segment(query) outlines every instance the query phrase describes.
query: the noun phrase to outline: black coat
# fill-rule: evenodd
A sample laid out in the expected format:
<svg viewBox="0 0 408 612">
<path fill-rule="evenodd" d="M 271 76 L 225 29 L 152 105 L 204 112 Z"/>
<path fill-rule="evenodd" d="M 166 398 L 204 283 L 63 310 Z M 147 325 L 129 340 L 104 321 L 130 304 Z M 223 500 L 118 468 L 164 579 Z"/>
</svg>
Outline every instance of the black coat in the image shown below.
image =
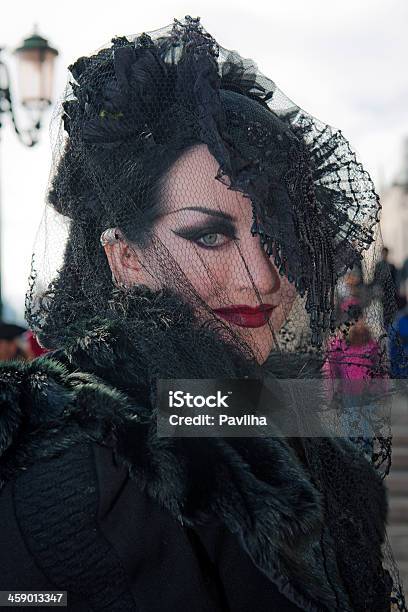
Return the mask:
<svg viewBox="0 0 408 612">
<path fill-rule="evenodd" d="M 223 525 L 217 522 L 197 528 L 183 526 L 166 511 L 139 490 L 136 482 L 129 478 L 127 469 L 117 465 L 110 450 L 98 445 L 77 445 L 51 462 L 39 462 L 4 489 L 1 499 L 0 562 L 0 586 L 2 590 L 68 590 L 68 610 L 90 610 L 167 612 L 190 610 L 201 612 L 263 610 L 298 611 L 256 567 Z"/>
<path fill-rule="evenodd" d="M 157 438 L 154 419 L 146 411 L 146 392 L 140 386 L 152 348 L 150 329 L 147 355 L 137 360 L 115 323 L 90 321 L 82 336 L 77 328 L 70 344 L 58 353 L 27 364 L 2 364 L 0 371 L 0 590 L 68 590 L 68 610 L 200 611 L 235 611 L 384 612 L 389 610 L 390 577 L 382 566 L 381 545 L 384 539 L 386 500 L 383 484 L 371 466 L 351 445 L 328 439 L 309 440 L 314 459 L 313 470 L 307 468 L 287 441 L 275 438 L 185 439 Z M 336 483 L 348 483 L 346 490 Z"/>
</svg>

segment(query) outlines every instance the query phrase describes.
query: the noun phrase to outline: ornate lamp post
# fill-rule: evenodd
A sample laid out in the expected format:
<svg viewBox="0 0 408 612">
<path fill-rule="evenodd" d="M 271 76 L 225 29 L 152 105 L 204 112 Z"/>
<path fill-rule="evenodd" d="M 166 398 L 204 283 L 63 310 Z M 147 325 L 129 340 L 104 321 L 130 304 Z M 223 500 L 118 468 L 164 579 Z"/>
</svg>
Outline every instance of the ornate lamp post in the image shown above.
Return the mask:
<svg viewBox="0 0 408 612">
<path fill-rule="evenodd" d="M 15 102 L 12 96 L 11 89 L 10 74 L 6 64 L 0 59 L 0 139 L 3 122 L 3 117 L 6 113 L 10 116 L 14 130 L 21 143 L 28 147 L 32 147 L 38 142 L 42 119 L 45 111 L 52 103 L 53 76 L 55 59 L 58 54 L 57 50 L 49 45 L 47 40 L 34 31 L 32 35 L 25 39 L 22 45 L 14 51 L 18 61 L 18 76 L 20 95 L 20 103 L 26 111 L 30 119 L 30 126 L 24 129 L 20 127 L 17 121 L 15 111 Z M 0 268 L 0 318 L 2 311 L 1 286 L 1 265 Z M 0 236 L 1 234 L 1 215 L 0 217 Z"/>
</svg>

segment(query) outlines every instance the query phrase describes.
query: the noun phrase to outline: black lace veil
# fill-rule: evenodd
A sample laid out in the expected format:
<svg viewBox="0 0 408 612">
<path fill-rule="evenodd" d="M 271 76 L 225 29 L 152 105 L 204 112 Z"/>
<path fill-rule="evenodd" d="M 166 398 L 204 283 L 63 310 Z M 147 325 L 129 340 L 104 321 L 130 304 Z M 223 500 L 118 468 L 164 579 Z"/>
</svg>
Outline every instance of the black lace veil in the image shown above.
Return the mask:
<svg viewBox="0 0 408 612">
<path fill-rule="evenodd" d="M 26 312 L 28 321 L 44 346 L 57 349 L 66 345 L 69 330 L 81 320 L 115 316 L 132 329 L 131 320 L 140 301 L 163 289 L 180 297 L 193 311 L 195 324 L 206 328 L 249 363 L 268 364 L 269 357 L 280 353 L 281 361 L 299 359 L 299 378 L 306 374 L 312 360 L 332 381 L 352 371 L 355 340 L 365 347 L 356 367 L 365 368 L 366 378 L 386 378 L 389 370 L 387 351 L 387 319 L 393 308 L 392 288 L 379 297 L 370 292 L 381 247 L 379 224 L 380 203 L 372 182 L 341 133 L 315 119 L 290 101 L 270 79 L 261 74 L 255 63 L 219 46 L 196 19 L 188 17 L 160 30 L 131 37 L 119 37 L 92 56 L 79 58 L 70 68 L 69 83 L 53 120 L 54 158 L 47 201 L 33 257 Z M 383 477 L 389 469 L 391 450 L 389 422 L 384 418 L 376 433 L 370 459 Z M 406 610 L 397 571 L 388 548 L 383 555 L 394 584 L 390 598 L 399 610 Z M 160 320 L 169 326 L 187 312 L 181 307 Z M 359 274 L 361 296 L 346 281 L 352 274 Z M 259 307 L 257 312 L 231 313 L 229 306 Z M 323 472 L 310 448 L 304 455 Z M 205 346 L 209 365 L 212 347 Z M 156 316 L 152 300 L 151 317 Z M 191 360 L 196 358 L 192 345 Z"/>
</svg>

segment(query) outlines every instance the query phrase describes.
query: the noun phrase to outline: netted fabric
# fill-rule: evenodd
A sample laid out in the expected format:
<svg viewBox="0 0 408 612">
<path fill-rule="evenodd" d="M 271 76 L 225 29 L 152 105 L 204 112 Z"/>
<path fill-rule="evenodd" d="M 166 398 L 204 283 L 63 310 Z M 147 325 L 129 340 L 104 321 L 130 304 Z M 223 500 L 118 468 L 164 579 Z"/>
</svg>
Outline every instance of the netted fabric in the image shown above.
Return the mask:
<svg viewBox="0 0 408 612">
<path fill-rule="evenodd" d="M 27 320 L 46 348 L 63 348 L 78 321 L 119 318 L 131 332 L 136 307 L 147 291 L 174 293 L 190 306 L 173 312 L 172 320 L 194 313 L 179 341 L 208 373 L 212 352 L 208 343 L 199 359 L 200 344 L 194 345 L 192 327 L 207 328 L 221 343 L 213 353 L 221 367 L 220 346 L 232 347 L 250 364 L 266 364 L 270 355 L 302 356 L 301 378 L 312 358 L 329 383 L 327 403 L 338 405 L 339 432 L 356 400 L 355 388 L 344 387 L 344 380 L 386 380 L 390 372 L 386 332 L 392 318 L 394 297 L 387 270 L 378 268 L 381 244 L 378 226 L 380 204 L 369 176 L 359 163 L 343 135 L 299 109 L 251 61 L 220 47 L 195 18 L 186 18 L 153 33 L 113 39 L 111 44 L 90 57 L 81 58 L 71 66 L 68 86 L 52 123 L 56 135 L 52 173 L 44 218 L 38 234 L 27 301 Z M 390 422 L 383 416 L 371 435 L 355 437 L 356 444 L 383 476 L 388 472 L 391 458 Z M 403 595 L 389 549 L 384 559 L 393 575 L 392 599 L 404 610 Z M 322 449 L 311 442 L 302 459 L 319 470 Z M 340 491 L 350 487 L 337 469 L 333 489 Z M 172 375 L 183 379 L 188 369 L 184 359 L 184 368 L 173 363 Z M 149 316 L 153 325 L 158 315 L 153 299 Z M 235 375 L 243 376 L 242 362 Z M 159 322 L 166 328 L 165 316 Z"/>
<path fill-rule="evenodd" d="M 106 283 L 96 284 L 107 261 L 97 240 L 86 240 L 88 252 L 79 254 L 74 242 L 83 243 L 87 232 L 100 233 L 109 227 L 118 226 L 129 241 L 146 243 L 153 238 L 151 230 L 161 202 L 171 208 L 177 199 L 197 199 L 194 177 L 205 158 L 207 178 L 216 178 L 234 192 L 228 195 L 231 205 L 251 213 L 251 234 L 259 236 L 285 287 L 287 309 L 292 311 L 294 295 L 304 297 L 301 307 L 308 317 L 314 346 L 321 343 L 323 333 L 333 326 L 334 290 L 337 279 L 361 259 L 363 251 L 373 242 L 373 229 L 378 219 L 379 203 L 368 175 L 358 163 L 342 135 L 308 116 L 283 95 L 274 83 L 259 73 L 255 64 L 221 48 L 193 19 L 152 34 L 143 34 L 133 40 L 118 38 L 95 56 L 78 60 L 71 68 L 72 78 L 62 105 L 63 132 L 59 133 L 55 152 L 57 173 L 52 182 L 49 204 L 69 225 L 71 258 L 66 252 L 64 262 L 76 286 L 79 279 L 84 298 L 76 292 L 74 301 L 79 313 L 91 304 L 98 311 L 106 302 Z M 167 195 L 165 183 L 183 155 L 185 162 L 177 178 L 179 186 Z M 167 245 L 155 234 L 154 250 L 167 260 Z M 228 193 L 213 181 L 211 199 L 216 203 Z M 47 306 L 43 303 L 34 325 L 42 327 Z M 167 277 L 161 260 L 156 273 Z M 234 250 L 239 251 L 239 242 L 234 241 Z"/>
</svg>

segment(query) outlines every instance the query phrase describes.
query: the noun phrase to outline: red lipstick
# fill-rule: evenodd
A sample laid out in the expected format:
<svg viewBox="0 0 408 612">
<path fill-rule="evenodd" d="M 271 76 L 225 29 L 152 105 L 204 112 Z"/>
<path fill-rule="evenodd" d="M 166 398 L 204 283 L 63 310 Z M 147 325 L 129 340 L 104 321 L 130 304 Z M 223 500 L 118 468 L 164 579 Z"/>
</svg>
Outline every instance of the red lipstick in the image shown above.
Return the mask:
<svg viewBox="0 0 408 612">
<path fill-rule="evenodd" d="M 245 305 L 236 305 L 223 308 L 215 309 L 212 311 L 222 318 L 238 326 L 256 328 L 265 325 L 269 319 L 275 306 L 268 304 L 263 304 L 257 307 L 252 307 Z"/>
</svg>

